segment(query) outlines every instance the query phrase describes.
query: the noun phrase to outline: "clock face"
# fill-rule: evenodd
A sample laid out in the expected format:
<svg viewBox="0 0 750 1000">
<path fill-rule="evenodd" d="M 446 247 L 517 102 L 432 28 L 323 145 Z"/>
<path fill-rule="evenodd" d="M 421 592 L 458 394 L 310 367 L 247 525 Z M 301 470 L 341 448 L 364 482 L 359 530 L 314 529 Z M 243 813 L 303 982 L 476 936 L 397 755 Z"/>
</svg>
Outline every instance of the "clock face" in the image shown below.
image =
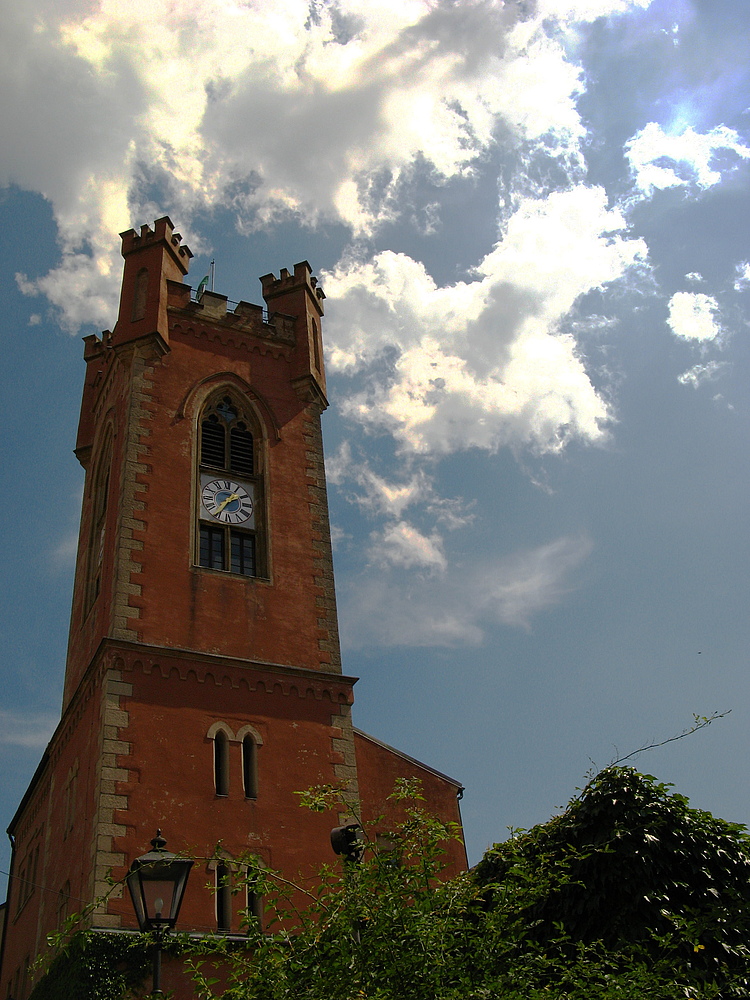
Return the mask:
<svg viewBox="0 0 750 1000">
<path fill-rule="evenodd" d="M 250 525 L 252 521 L 254 508 L 252 496 L 248 488 L 235 481 L 224 479 L 211 479 L 202 476 L 201 491 L 201 500 L 203 509 L 209 517 L 222 523 Z"/>
</svg>

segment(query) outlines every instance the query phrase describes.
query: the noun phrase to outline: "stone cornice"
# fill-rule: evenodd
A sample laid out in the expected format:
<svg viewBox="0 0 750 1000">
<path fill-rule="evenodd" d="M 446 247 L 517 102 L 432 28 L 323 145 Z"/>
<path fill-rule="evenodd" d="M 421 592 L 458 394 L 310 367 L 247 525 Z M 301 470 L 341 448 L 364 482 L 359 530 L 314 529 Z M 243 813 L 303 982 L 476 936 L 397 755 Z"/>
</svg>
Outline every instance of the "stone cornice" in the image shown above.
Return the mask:
<svg viewBox="0 0 750 1000">
<path fill-rule="evenodd" d="M 219 687 L 226 678 L 236 688 L 242 679 L 247 684 L 250 675 L 256 675 L 258 682 L 269 692 L 278 684 L 284 695 L 295 693 L 301 698 L 310 693 L 319 699 L 326 690 L 331 697 L 336 691 L 337 699 L 348 692 L 346 703 L 351 700 L 351 690 L 358 678 L 336 672 L 232 657 L 180 648 L 156 646 L 119 639 L 103 639 L 93 661 L 105 657 L 109 660 L 119 655 L 125 662 L 127 669 L 139 662 L 145 674 L 157 669 L 165 679 L 175 673 L 180 680 L 186 680 L 191 673 L 201 684 L 209 678 Z M 189 661 L 191 667 L 181 671 L 176 661 Z"/>
</svg>

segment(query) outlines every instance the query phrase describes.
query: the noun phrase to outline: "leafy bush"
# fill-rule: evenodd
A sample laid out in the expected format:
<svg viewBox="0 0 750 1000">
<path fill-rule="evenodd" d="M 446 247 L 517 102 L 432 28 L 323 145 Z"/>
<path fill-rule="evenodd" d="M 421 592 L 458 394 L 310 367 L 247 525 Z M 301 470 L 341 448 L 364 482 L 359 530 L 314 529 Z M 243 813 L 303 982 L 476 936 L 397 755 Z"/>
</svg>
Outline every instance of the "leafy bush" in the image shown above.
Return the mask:
<svg viewBox="0 0 750 1000">
<path fill-rule="evenodd" d="M 78 930 L 68 941 L 52 961 L 44 976 L 32 991 L 29 1000 L 120 1000 L 140 992 L 150 967 L 150 944 L 140 935 L 133 936 Z"/>
</svg>

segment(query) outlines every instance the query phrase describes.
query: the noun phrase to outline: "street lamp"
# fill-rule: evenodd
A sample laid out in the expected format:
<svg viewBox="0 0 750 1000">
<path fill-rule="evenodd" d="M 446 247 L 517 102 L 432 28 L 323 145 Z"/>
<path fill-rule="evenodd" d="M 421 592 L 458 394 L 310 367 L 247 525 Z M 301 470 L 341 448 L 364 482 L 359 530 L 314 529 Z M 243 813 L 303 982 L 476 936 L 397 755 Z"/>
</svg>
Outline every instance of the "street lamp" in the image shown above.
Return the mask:
<svg viewBox="0 0 750 1000">
<path fill-rule="evenodd" d="M 160 986 L 161 972 L 161 952 L 163 937 L 176 923 L 193 860 L 179 857 L 165 850 L 166 842 L 161 835 L 161 830 L 157 830 L 156 837 L 151 840 L 152 851 L 134 860 L 126 878 L 140 930 L 154 933 L 155 945 L 153 960 L 153 985 L 152 996 L 163 996 Z"/>
</svg>

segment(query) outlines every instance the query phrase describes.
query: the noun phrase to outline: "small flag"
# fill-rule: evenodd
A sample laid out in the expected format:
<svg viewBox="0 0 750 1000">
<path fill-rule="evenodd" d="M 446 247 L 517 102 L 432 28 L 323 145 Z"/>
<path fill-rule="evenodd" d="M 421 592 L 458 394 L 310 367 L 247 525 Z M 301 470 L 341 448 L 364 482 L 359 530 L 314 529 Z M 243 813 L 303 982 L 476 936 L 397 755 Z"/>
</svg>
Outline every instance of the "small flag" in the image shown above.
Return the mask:
<svg viewBox="0 0 750 1000">
<path fill-rule="evenodd" d="M 197 288 L 196 295 L 196 299 L 200 300 L 204 291 L 208 284 L 209 280 L 209 275 L 206 275 L 200 282 Z"/>
</svg>

